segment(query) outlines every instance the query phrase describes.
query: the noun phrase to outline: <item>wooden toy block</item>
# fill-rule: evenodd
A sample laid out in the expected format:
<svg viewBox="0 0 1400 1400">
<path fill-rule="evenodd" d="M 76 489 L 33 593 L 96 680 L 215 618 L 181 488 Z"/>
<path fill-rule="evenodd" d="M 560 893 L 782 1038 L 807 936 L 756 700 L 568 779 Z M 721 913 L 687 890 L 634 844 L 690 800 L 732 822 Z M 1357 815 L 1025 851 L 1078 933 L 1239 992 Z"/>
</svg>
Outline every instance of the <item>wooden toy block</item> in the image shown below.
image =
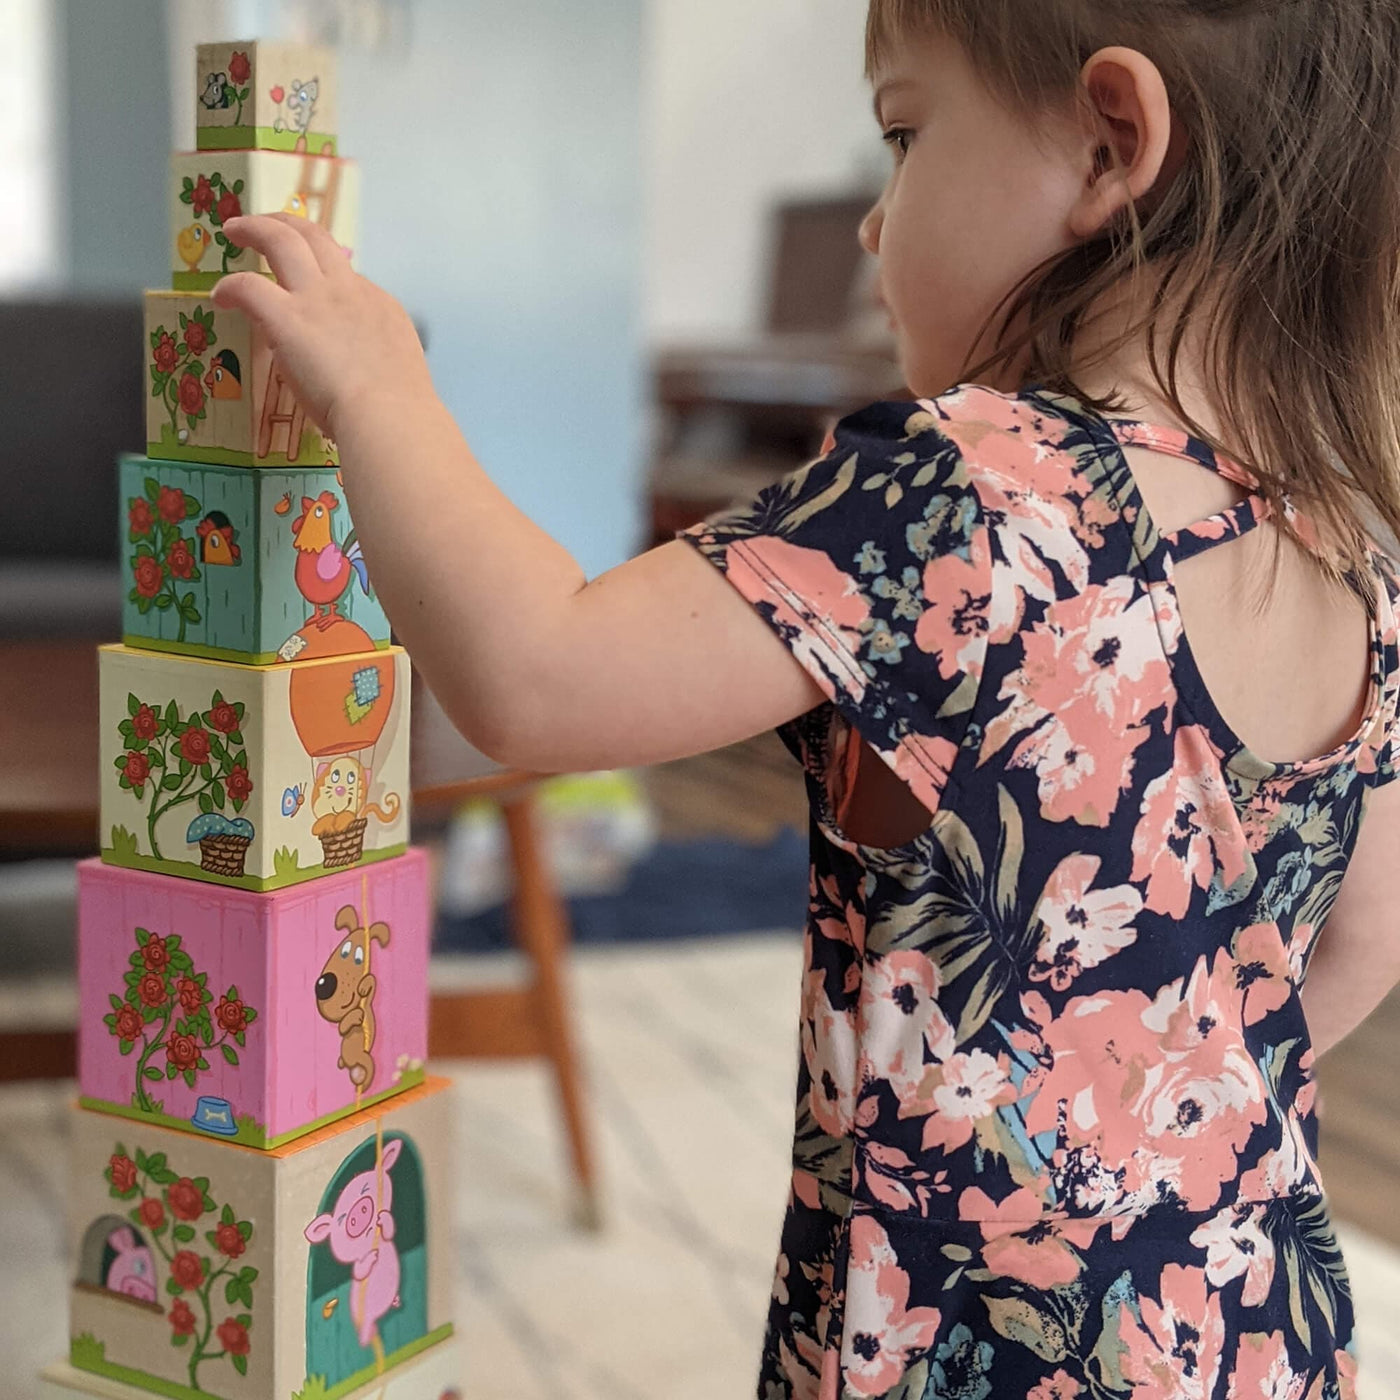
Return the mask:
<svg viewBox="0 0 1400 1400">
<path fill-rule="evenodd" d="M 123 614 L 123 640 L 131 646 L 259 665 L 277 662 L 280 648 L 311 623 L 333 634 L 346 621 L 358 626 L 370 640 L 364 648 L 388 647 L 391 629 L 366 574 L 337 469 L 250 470 L 202 464 L 173 463 L 128 454 L 120 465 L 120 546 L 128 572 Z"/>
<path fill-rule="evenodd" d="M 171 156 L 170 213 L 172 288 L 185 291 L 208 290 L 227 272 L 256 271 L 272 275 L 261 255 L 230 243 L 223 231 L 224 222 L 236 216 L 285 212 L 322 224 L 349 254 L 358 241 L 358 168 L 354 162 L 334 157 L 278 151 L 238 151 L 177 153 Z"/>
<path fill-rule="evenodd" d="M 344 1400 L 463 1400 L 466 1366 L 463 1342 L 454 1335 L 432 1345 L 422 1352 L 347 1394 Z M 67 1362 L 57 1362 L 40 1372 L 39 1400 L 149 1400 L 150 1391 L 77 1369 Z"/>
<path fill-rule="evenodd" d="M 70 1258 L 76 1265 L 70 1292 L 70 1362 L 75 1368 L 180 1400 L 337 1400 L 371 1383 L 387 1384 L 394 1369 L 451 1336 L 454 1219 L 453 1096 L 448 1081 L 431 1077 L 425 1084 L 269 1153 L 74 1107 L 67 1187 Z"/>
<path fill-rule="evenodd" d="M 196 48 L 196 143 L 199 150 L 265 149 L 281 151 L 306 150 L 316 154 L 335 154 L 337 142 L 337 86 L 334 53 L 325 48 L 266 40 L 201 44 Z"/>
<path fill-rule="evenodd" d="M 94 859 L 79 864 L 79 1092 L 83 1106 L 264 1149 L 281 1145 L 422 1081 L 427 1045 L 427 969 L 431 919 L 427 859 L 420 850 L 271 894 L 211 889 L 196 882 L 114 868 Z"/>
<path fill-rule="evenodd" d="M 149 291 L 145 293 L 147 453 L 153 458 L 241 466 L 333 466 L 339 461 L 335 446 L 310 420 L 283 377 L 265 339 L 240 312 L 216 309 L 205 294 Z"/>
<path fill-rule="evenodd" d="M 364 630 L 344 620 L 323 629 L 313 621 L 294 636 L 302 659 L 259 668 L 112 646 L 99 647 L 100 793 L 101 854 L 106 863 L 247 889 L 272 890 L 403 852 L 407 842 L 410 665 L 401 647 L 376 651 Z"/>
</svg>

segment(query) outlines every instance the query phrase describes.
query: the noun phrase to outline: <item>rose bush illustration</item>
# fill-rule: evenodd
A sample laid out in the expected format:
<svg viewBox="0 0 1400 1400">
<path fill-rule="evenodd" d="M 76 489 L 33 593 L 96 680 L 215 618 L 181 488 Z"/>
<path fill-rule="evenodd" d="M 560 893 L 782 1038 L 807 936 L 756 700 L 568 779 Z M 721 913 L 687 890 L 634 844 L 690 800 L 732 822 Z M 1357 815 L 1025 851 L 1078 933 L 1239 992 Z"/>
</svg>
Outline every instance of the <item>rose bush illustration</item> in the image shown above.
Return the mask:
<svg viewBox="0 0 1400 1400">
<path fill-rule="evenodd" d="M 203 815 L 223 811 L 228 804 L 238 814 L 253 792 L 241 727 L 245 713 L 244 702 L 227 702 L 219 690 L 213 692 L 209 711 L 196 711 L 184 720 L 173 698 L 162 707 L 145 703 L 134 694 L 128 694 L 128 716 L 118 727 L 126 750 L 114 759 L 120 787 L 133 792 L 139 801 L 148 801 L 147 825 L 152 857 L 162 859 L 155 833 L 156 824 L 170 809 L 194 801 Z"/>
<path fill-rule="evenodd" d="M 145 1084 L 182 1077 L 187 1087 L 194 1088 L 198 1075 L 210 1068 L 206 1052 L 218 1050 L 229 1065 L 239 1064 L 238 1048 L 245 1047 L 248 1027 L 257 1020 L 257 1011 L 242 1000 L 236 986 L 230 986 L 211 1015 L 212 994 L 207 989 L 207 973 L 197 973 L 178 933 L 163 936 L 138 927 L 125 978 L 125 995 L 109 994 L 111 1009 L 103 1019 L 124 1057 L 140 1046 L 131 1105 L 145 1112 L 159 1112 L 162 1106 L 150 1097 Z M 189 1191 L 182 1191 L 170 1206 L 179 1215 L 193 1203 Z M 164 1064 L 155 1061 L 159 1051 L 164 1051 Z"/>
<path fill-rule="evenodd" d="M 215 230 L 215 241 L 222 253 L 222 272 L 230 271 L 230 263 L 242 257 L 244 249 L 231 244 L 222 230 L 227 221 L 241 215 L 241 197 L 245 182 L 239 178 L 230 185 L 226 183 L 221 173 L 216 171 L 207 176 L 201 173 L 194 179 L 188 176 L 183 177 L 180 201 L 189 207 L 196 221 L 206 219 Z"/>
<path fill-rule="evenodd" d="M 184 1178 L 171 1168 L 163 1151 L 147 1155 L 138 1147 L 133 1156 L 118 1142 L 103 1174 L 112 1198 L 135 1202 L 127 1217 L 148 1232 L 167 1269 L 166 1294 L 174 1300 L 166 1317 L 171 1327 L 170 1345 L 191 1347 L 188 1369 L 190 1387 L 199 1391 L 198 1370 L 203 1363 L 226 1358 L 239 1375 L 246 1375 L 251 1342 L 253 1287 L 260 1271 L 250 1265 L 234 1266 L 254 1234 L 251 1222 L 239 1219 L 231 1204 L 218 1204 L 210 1194 L 208 1177 Z M 217 1212 L 215 1228 L 202 1232 L 208 1254 L 197 1245 L 200 1234 L 195 1222 Z M 236 1306 L 245 1310 L 235 1314 L 228 1311 Z"/>
<path fill-rule="evenodd" d="M 180 414 L 184 415 L 188 427 L 192 432 L 207 415 L 204 379 L 206 368 L 200 356 L 219 342 L 214 326 L 214 313 L 196 305 L 192 313 L 179 312 L 178 336 L 161 324 L 150 333 L 151 360 L 148 366 L 152 397 L 160 398 L 168 414 L 172 430 L 178 438 Z"/>
<path fill-rule="evenodd" d="M 201 620 L 193 592 L 178 593 L 176 583 L 200 579 L 195 538 L 183 536 L 182 526 L 202 512 L 199 500 L 184 490 L 160 485 L 155 478 L 145 478 L 143 496 L 128 499 L 128 540 L 135 548 L 129 559 L 134 584 L 128 596 L 143 616 L 153 608 L 162 611 L 174 608 L 179 619 L 178 641 L 185 641 L 187 624 L 198 624 Z"/>
</svg>

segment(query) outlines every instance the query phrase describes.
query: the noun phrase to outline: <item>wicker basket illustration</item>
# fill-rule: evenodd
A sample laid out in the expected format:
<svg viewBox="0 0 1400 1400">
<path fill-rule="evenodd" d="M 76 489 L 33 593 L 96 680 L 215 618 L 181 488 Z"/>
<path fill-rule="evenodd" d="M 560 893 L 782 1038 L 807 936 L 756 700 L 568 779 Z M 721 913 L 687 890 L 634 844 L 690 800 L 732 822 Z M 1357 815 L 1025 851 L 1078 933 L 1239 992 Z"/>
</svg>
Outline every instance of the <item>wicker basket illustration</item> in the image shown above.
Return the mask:
<svg viewBox="0 0 1400 1400">
<path fill-rule="evenodd" d="M 202 859 L 201 869 L 225 876 L 242 876 L 245 872 L 244 868 L 247 849 L 251 843 L 251 838 L 228 834 L 208 836 L 199 841 Z"/>
<path fill-rule="evenodd" d="M 363 853 L 363 840 L 368 820 L 362 817 L 340 832 L 326 833 L 319 838 L 323 848 L 325 868 L 330 869 L 351 865 L 359 861 Z"/>
</svg>

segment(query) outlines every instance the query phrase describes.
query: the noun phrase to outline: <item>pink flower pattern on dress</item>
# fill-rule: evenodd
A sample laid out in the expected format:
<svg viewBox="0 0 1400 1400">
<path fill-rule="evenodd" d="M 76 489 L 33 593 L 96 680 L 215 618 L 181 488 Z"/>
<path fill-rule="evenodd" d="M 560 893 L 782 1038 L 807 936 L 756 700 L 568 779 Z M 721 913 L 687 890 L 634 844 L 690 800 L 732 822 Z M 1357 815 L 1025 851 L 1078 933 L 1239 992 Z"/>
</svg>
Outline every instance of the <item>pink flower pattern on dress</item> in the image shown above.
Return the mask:
<svg viewBox="0 0 1400 1400">
<path fill-rule="evenodd" d="M 1373 686 L 1360 730 L 1332 753 L 1289 765 L 1263 762 L 1230 731 L 1197 671 L 1172 582 L 1176 565 L 1269 519 L 1252 476 L 1180 431 L 1102 417 L 1066 394 L 962 387 L 930 401 L 879 403 L 841 420 L 815 460 L 745 503 L 681 533 L 753 604 L 827 698 L 778 732 L 805 771 L 812 812 L 808 919 L 804 935 L 792 1172 L 758 1380 L 758 1400 L 1025 1396 L 1027 1400 L 1355 1400 L 1351 1290 L 1319 1175 L 1314 1058 L 1299 994 L 1372 790 L 1396 776 L 1400 569 L 1374 550 Z M 1179 456 L 1236 482 L 1245 498 L 1213 519 L 1165 537 L 1149 519 L 1123 449 L 1131 444 Z M 887 764 L 931 815 L 927 830 L 895 850 L 860 843 L 841 827 L 854 759 Z M 1316 532 L 1287 504 L 1305 540 Z"/>
</svg>

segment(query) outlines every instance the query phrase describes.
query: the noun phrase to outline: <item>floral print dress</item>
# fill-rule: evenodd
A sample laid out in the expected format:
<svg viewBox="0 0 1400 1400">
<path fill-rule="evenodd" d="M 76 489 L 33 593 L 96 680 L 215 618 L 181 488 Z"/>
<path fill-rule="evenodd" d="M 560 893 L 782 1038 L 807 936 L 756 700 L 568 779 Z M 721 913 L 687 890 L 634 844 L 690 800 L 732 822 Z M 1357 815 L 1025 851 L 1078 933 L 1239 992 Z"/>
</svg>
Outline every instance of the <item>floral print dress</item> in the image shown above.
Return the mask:
<svg viewBox="0 0 1400 1400">
<path fill-rule="evenodd" d="M 1273 764 L 1253 755 L 1222 719 L 1190 654 L 1172 581 L 1175 563 L 1253 528 L 1270 509 L 1261 496 L 1168 536 L 1153 526 L 1122 450 L 1134 444 L 1191 459 L 1252 489 L 1258 481 L 1185 433 L 1097 415 L 1069 396 L 1034 388 L 1010 395 L 967 385 L 933 400 L 878 404 L 842 420 L 820 458 L 740 507 L 682 532 L 752 602 L 830 699 L 778 731 L 805 769 L 811 812 L 810 911 L 805 930 L 793 1168 L 758 1382 L 759 1400 L 1178 1398 L 1336 1400 L 1356 1393 L 1350 1285 L 1319 1174 L 1312 1049 L 1299 993 L 1374 787 L 1395 777 L 1391 743 L 1398 689 L 1395 564 L 1373 551 L 1379 594 L 1365 719 L 1351 740 L 1316 760 Z M 927 830 L 893 850 L 859 844 L 841 830 L 833 788 L 862 740 L 933 814 Z"/>
</svg>

